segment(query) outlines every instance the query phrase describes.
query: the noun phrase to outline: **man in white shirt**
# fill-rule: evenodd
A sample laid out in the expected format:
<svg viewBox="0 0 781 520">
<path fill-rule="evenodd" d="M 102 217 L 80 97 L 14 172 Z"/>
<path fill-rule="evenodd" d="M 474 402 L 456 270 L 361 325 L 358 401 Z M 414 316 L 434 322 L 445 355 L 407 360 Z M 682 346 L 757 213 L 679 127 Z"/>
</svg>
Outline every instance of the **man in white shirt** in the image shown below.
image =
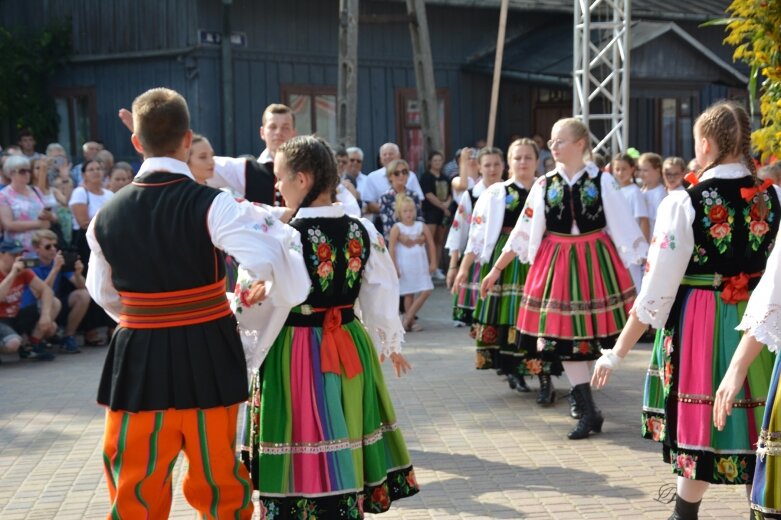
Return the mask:
<svg viewBox="0 0 781 520">
<path fill-rule="evenodd" d="M 380 161 L 383 167 L 369 174 L 362 190 L 359 188 L 362 196 L 362 200 L 365 204 L 365 213 L 371 213 L 375 214 L 379 213 L 379 198 L 387 192 L 391 187 L 387 175 L 385 166 L 394 160 L 401 158 L 399 147 L 394 143 L 385 143 L 380 148 Z M 415 173 L 410 170 L 406 187 L 417 194 L 422 201 L 424 196 L 417 177 Z"/>
</svg>

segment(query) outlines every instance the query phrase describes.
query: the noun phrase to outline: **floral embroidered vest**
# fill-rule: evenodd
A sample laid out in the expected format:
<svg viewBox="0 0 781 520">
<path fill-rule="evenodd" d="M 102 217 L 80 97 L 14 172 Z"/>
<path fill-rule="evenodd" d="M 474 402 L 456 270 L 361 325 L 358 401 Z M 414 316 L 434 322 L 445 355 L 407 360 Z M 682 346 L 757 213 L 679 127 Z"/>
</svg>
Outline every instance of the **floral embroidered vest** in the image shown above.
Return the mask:
<svg viewBox="0 0 781 520">
<path fill-rule="evenodd" d="M 557 171 L 552 177 L 546 177 L 545 192 L 545 203 L 546 225 L 547 230 L 551 232 L 570 235 L 572 231 L 572 223 L 576 223 L 580 233 L 586 233 L 606 228 L 606 223 L 601 194 L 601 171 L 593 179 L 586 172 L 570 187 Z"/>
<path fill-rule="evenodd" d="M 724 276 L 734 276 L 740 273 L 752 274 L 764 271 L 767 258 L 778 230 L 779 201 L 774 188 L 756 192 L 748 203 L 741 195 L 741 189 L 754 188 L 753 177 L 747 176 L 739 179 L 711 179 L 698 183 L 687 190 L 690 196 L 695 213 L 693 228 L 695 247 L 685 274 L 709 274 L 718 273 Z M 768 213 L 763 217 L 758 206 L 759 196 L 764 199 Z"/>
<path fill-rule="evenodd" d="M 525 204 L 529 193 L 528 190 L 518 186 L 514 183 L 511 183 L 506 186 L 505 208 L 502 228 L 513 228 L 521 214 L 521 212 Z"/>
<path fill-rule="evenodd" d="M 295 219 L 289 224 L 301 233 L 304 259 L 312 282 L 310 294 L 304 303 L 316 308 L 326 308 L 352 304 L 357 299 L 360 288 L 362 274 L 370 251 L 370 237 L 361 223 L 356 219 L 345 215 L 337 218 L 307 218 Z"/>
</svg>

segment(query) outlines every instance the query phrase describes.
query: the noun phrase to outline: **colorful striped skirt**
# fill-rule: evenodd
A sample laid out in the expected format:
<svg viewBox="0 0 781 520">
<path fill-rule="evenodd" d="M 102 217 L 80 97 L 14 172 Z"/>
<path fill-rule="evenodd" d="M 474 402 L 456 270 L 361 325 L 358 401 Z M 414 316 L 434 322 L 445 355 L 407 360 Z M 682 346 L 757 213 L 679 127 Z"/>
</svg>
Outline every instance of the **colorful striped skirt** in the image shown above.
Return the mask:
<svg viewBox="0 0 781 520">
<path fill-rule="evenodd" d="M 781 519 L 781 387 L 779 383 L 781 376 L 781 356 L 777 353 L 772 377 L 768 393 L 768 403 L 766 407 L 758 444 L 757 456 L 751 500 L 756 519 L 772 518 Z"/>
<path fill-rule="evenodd" d="M 562 361 L 589 361 L 599 358 L 602 348 L 611 348 L 624 325 L 636 294 L 628 271 L 624 266 L 609 236 L 603 230 L 580 235 L 563 235 L 548 233 L 543 239 L 527 277 L 518 315 L 520 373 L 528 375 L 546 374 L 559 375 L 563 372 Z"/>
<path fill-rule="evenodd" d="M 361 372 L 349 379 L 344 373 L 321 372 L 321 344 L 323 328 L 286 325 L 272 346 L 251 386 L 242 444 L 242 457 L 249 467 L 255 489 L 259 491 L 261 518 L 286 519 L 311 518 L 363 518 L 364 513 L 381 513 L 388 510 L 392 501 L 416 494 L 419 490 L 404 440 L 396 422 L 395 412 L 387 391 L 377 353 L 363 325 L 356 319 L 342 323 L 341 328 L 351 337 L 361 366 Z"/>
<path fill-rule="evenodd" d="M 505 268 L 493 288 L 484 299 L 478 296 L 475 306 L 474 318 L 471 334 L 476 341 L 477 348 L 476 357 L 476 369 L 501 368 L 508 374 L 517 363 L 512 362 L 515 358 L 517 329 L 515 327 L 524 286 L 530 265 L 520 263 L 516 258 Z M 509 231 L 500 234 L 491 259 L 480 268 L 479 280 L 485 278 L 502 253 L 502 249 L 509 238 Z"/>
<path fill-rule="evenodd" d="M 468 273 L 467 281 L 459 287 L 454 297 L 453 306 L 453 319 L 467 324 L 472 323 L 477 298 L 479 294 L 480 286 L 480 275 L 481 267 L 479 262 L 474 262 Z"/>
<path fill-rule="evenodd" d="M 773 365 L 773 355 L 765 348 L 750 367 L 744 387 L 736 399 L 733 410 L 722 432 L 714 429 L 712 416 L 714 395 L 729 365 L 742 334 L 736 330 L 747 302 L 725 303 L 713 286 L 713 275 L 685 276 L 665 326 L 657 332 L 644 388 L 642 433 L 643 437 L 663 443 L 663 459 L 672 465 L 673 472 L 687 478 L 721 484 L 748 484 L 752 482 L 755 464 L 754 442 L 758 438 Z"/>
</svg>

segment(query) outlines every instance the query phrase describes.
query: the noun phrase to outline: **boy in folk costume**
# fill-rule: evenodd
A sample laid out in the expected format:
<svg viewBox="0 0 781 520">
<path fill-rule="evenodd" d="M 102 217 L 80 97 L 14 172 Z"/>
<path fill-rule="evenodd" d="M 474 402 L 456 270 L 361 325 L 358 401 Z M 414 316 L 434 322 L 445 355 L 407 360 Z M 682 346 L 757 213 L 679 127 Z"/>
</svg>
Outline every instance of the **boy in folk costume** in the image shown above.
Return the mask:
<svg viewBox="0 0 781 520">
<path fill-rule="evenodd" d="M 103 457 L 112 506 L 108 518 L 167 518 L 171 503 L 171 471 L 181 449 L 190 462 L 183 486 L 184 496 L 203 518 L 251 518 L 251 485 L 246 471 L 234 454 L 238 405 L 248 397 L 245 357 L 225 293 L 223 251 L 235 256 L 257 279 L 266 281 L 255 289 L 267 295 L 266 304 L 290 307 L 304 300 L 310 288 L 297 232 L 273 219 L 266 211 L 248 203 L 238 204 L 227 194 L 195 182 L 186 164 L 192 138 L 186 101 L 175 91 L 159 88 L 142 93 L 133 103 L 133 146 L 146 158 L 135 180 L 103 207 L 90 225 L 87 236 L 92 253 L 86 285 L 92 297 L 119 323 L 109 348 L 98 393 L 98 402 L 107 407 Z M 275 288 L 279 280 L 286 280 L 284 292 Z"/>
</svg>

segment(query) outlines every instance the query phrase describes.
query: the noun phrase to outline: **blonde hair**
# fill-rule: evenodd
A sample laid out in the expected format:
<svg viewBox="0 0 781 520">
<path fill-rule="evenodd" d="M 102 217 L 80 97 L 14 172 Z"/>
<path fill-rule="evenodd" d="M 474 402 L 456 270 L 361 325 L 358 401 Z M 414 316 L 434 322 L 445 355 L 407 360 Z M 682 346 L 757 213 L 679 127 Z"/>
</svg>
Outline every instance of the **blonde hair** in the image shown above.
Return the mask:
<svg viewBox="0 0 781 520">
<path fill-rule="evenodd" d="M 407 161 L 403 159 L 395 159 L 389 163 L 386 167 L 386 177 L 390 180 L 391 177 L 396 170 L 399 165 L 404 165 L 407 169 L 409 173 L 409 165 Z"/>
<path fill-rule="evenodd" d="M 564 118 L 558 120 L 553 126 L 553 128 L 557 128 L 567 129 L 572 135 L 575 141 L 583 140 L 585 142 L 583 154 L 584 161 L 585 160 L 593 161 L 593 154 L 590 142 L 590 135 L 588 127 L 581 121 L 575 118 Z"/>
<path fill-rule="evenodd" d="M 397 220 L 401 220 L 401 213 L 402 209 L 405 204 L 412 204 L 412 205 L 416 212 L 416 218 L 417 216 L 417 206 L 414 200 L 405 193 L 396 194 L 394 206 L 394 215 Z"/>
<path fill-rule="evenodd" d="M 34 248 L 40 246 L 43 240 L 50 240 L 56 243 L 58 239 L 57 235 L 52 231 L 48 229 L 41 229 L 34 232 L 31 237 L 31 243 Z"/>
<path fill-rule="evenodd" d="M 686 162 L 680 157 L 672 156 L 664 159 L 662 165 L 662 169 L 664 169 L 676 166 L 680 167 L 681 171 L 685 173 L 687 169 Z"/>
<path fill-rule="evenodd" d="M 537 144 L 534 140 L 527 138 L 520 138 L 515 140 L 510 144 L 508 148 L 507 159 L 508 163 L 511 159 L 511 155 L 514 149 L 521 146 L 528 146 L 532 148 L 536 159 L 539 160 L 540 153 L 539 152 L 539 148 Z"/>
<path fill-rule="evenodd" d="M 266 107 L 262 115 L 262 126 L 265 126 L 268 116 L 272 114 L 289 114 L 291 117 L 293 125 L 293 128 L 295 128 L 295 114 L 292 109 L 288 106 L 283 104 L 277 103 L 273 103 Z"/>
<path fill-rule="evenodd" d="M 654 169 L 659 171 L 660 175 L 662 171 L 663 165 L 662 157 L 658 154 L 650 152 L 642 153 L 637 160 L 637 164 L 643 163 L 647 163 Z"/>
<path fill-rule="evenodd" d="M 164 156 L 172 154 L 177 151 L 189 129 L 190 120 L 188 107 L 184 98 L 176 91 L 165 88 L 153 88 L 140 95 L 133 101 L 132 108 L 134 131 L 148 156 Z"/>
</svg>

